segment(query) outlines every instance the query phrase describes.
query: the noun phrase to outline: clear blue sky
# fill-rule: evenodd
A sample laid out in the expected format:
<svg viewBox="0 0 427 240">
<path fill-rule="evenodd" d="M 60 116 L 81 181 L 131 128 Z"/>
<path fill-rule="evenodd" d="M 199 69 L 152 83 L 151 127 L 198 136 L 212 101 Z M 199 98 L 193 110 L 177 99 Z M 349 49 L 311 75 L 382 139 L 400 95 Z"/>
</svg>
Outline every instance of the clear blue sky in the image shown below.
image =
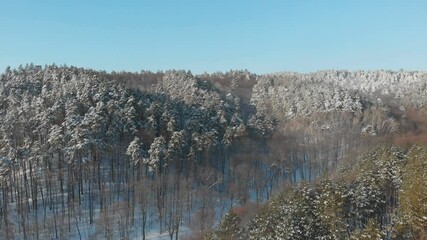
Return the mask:
<svg viewBox="0 0 427 240">
<path fill-rule="evenodd" d="M 106 70 L 124 70 L 128 71 L 178 69 L 190 70 L 194 73 L 245 69 L 258 73 L 282 71 L 296 71 L 305 72 L 326 69 L 390 69 L 427 70 L 427 0 L 352 0 L 321 1 L 313 0 L 171 0 L 130 1 L 86 0 L 26 0 L 0 0 L 0 72 L 7 66 L 17 67 L 21 64 L 32 63 L 41 65 L 55 63 Z"/>
</svg>

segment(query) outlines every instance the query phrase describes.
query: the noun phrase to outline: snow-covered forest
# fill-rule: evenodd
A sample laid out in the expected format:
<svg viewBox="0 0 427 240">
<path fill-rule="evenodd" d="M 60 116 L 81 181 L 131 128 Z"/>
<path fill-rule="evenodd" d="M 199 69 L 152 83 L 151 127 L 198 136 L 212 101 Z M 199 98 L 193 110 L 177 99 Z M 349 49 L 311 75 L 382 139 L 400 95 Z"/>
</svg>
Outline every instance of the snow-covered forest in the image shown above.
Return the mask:
<svg viewBox="0 0 427 240">
<path fill-rule="evenodd" d="M 0 239 L 147 239 L 155 233 L 173 239 L 362 239 L 364 235 L 390 239 L 421 239 L 427 236 L 427 220 L 426 199 L 422 192 L 427 192 L 427 73 L 399 71 L 324 71 L 305 74 L 293 73 L 280 73 L 257 75 L 244 70 L 195 75 L 187 71 L 147 72 L 106 72 L 66 66 L 35 66 L 31 64 L 14 69 L 7 68 L 0 77 Z"/>
<path fill-rule="evenodd" d="M 246 215 L 248 210 L 244 207 L 233 208 L 229 211 L 216 229 L 206 235 L 206 239 L 355 239 L 425 239 L 427 221 L 426 217 L 427 211 L 426 207 L 427 197 L 425 193 L 427 189 L 427 147 L 414 146 L 408 150 L 384 147 L 376 149 L 363 155 L 357 165 L 341 169 L 332 177 L 323 177 L 312 183 L 303 183 L 297 186 L 288 186 L 279 194 L 263 205 L 248 219 Z"/>
</svg>

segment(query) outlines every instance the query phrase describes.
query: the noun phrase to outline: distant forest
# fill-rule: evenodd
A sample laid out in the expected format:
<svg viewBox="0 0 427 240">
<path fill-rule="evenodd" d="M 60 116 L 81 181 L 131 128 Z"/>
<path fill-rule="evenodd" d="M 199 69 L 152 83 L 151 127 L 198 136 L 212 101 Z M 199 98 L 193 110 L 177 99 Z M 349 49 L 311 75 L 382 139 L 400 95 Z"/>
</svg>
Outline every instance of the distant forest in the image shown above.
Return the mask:
<svg viewBox="0 0 427 240">
<path fill-rule="evenodd" d="M 289 72 L 259 75 L 244 70 L 195 75 L 188 71 L 173 70 L 162 72 L 108 72 L 65 66 L 36 66 L 31 64 L 15 69 L 7 68 L 0 76 L 0 239 L 144 239 L 153 232 L 165 233 L 172 239 L 427 239 L 427 113 L 427 72 L 391 71 L 322 71 L 304 74 Z"/>
</svg>

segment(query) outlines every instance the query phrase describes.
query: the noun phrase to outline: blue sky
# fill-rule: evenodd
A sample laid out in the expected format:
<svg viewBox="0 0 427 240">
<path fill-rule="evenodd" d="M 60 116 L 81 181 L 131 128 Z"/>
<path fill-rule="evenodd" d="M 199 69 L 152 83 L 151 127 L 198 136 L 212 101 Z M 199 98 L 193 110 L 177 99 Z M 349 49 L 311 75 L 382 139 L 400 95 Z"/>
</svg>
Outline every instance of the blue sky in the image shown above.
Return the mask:
<svg viewBox="0 0 427 240">
<path fill-rule="evenodd" d="M 258 73 L 289 71 L 307 72 L 325 69 L 358 69 L 427 70 L 427 0 L 352 0 L 321 1 L 313 0 L 257 0 L 167 0 L 136 1 L 54 0 L 24 1 L 0 0 L 0 72 L 7 66 L 17 67 L 21 64 L 32 63 L 41 65 L 55 63 L 110 71 L 115 70 L 137 71 L 146 70 L 185 69 L 196 73 L 245 69 Z"/>
</svg>

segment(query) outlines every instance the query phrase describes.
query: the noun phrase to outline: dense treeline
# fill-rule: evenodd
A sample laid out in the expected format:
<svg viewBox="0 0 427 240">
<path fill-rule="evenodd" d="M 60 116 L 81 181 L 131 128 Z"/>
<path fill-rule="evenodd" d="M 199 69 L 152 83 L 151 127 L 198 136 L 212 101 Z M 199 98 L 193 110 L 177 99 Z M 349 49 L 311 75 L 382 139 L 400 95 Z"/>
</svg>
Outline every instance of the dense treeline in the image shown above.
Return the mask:
<svg viewBox="0 0 427 240">
<path fill-rule="evenodd" d="M 226 215 L 216 230 L 204 237 L 208 239 L 385 239 L 425 239 L 427 235 L 427 194 L 427 148 L 414 145 L 409 151 L 395 148 L 380 148 L 366 154 L 356 166 L 339 171 L 332 177 L 324 177 L 311 184 L 303 183 L 293 187 L 289 187 L 282 193 L 260 207 L 251 219 L 244 219 L 249 212 L 238 208 L 230 210 Z"/>
<path fill-rule="evenodd" d="M 427 101 L 427 75 L 423 72 L 394 72 L 384 71 L 368 72 L 326 71 L 308 74 L 286 73 L 267 75 L 260 77 L 254 87 L 251 102 L 263 113 L 281 118 L 292 118 L 304 116 L 310 116 L 317 113 L 327 113 L 339 111 L 351 113 L 354 124 L 362 126 L 365 133 L 370 134 L 377 134 L 399 131 L 399 119 L 404 113 L 406 109 L 423 107 Z"/>
<path fill-rule="evenodd" d="M 359 161 L 351 155 L 369 147 L 394 141 L 408 144 L 425 141 L 423 113 L 417 109 L 409 111 L 405 108 L 422 107 L 419 100 L 416 106 L 381 94 L 377 100 L 364 90 L 348 89 L 331 81 L 312 80 L 299 82 L 298 78 L 288 81 L 288 74 L 258 76 L 247 71 L 235 71 L 194 76 L 187 71 L 145 72 L 134 73 L 122 72 L 109 73 L 65 66 L 28 66 L 7 70 L 0 77 L 0 237 L 7 239 L 94 238 L 109 239 L 127 239 L 146 235 L 154 230 L 177 239 L 183 227 L 199 238 L 209 232 L 214 224 L 228 209 L 238 206 L 254 206 L 264 202 L 285 186 L 302 181 L 311 182 L 326 173 L 333 173 L 335 169 Z M 409 85 L 417 87 L 425 80 L 423 73 L 409 73 L 398 79 L 415 79 L 416 84 Z M 399 94 L 410 100 L 411 86 Z M 352 231 L 361 228 L 359 223 Z M 415 138 L 410 133 L 417 134 Z"/>
<path fill-rule="evenodd" d="M 161 233 L 167 229 L 171 237 L 176 237 L 181 223 L 191 224 L 194 215 L 201 231 L 210 228 L 213 198 L 211 194 L 233 195 L 234 174 L 230 170 L 230 158 L 233 152 L 232 147 L 239 138 L 264 137 L 272 130 L 273 124 L 248 107 L 243 108 L 239 97 L 218 91 L 208 82 L 197 79 L 185 71 L 171 71 L 157 74 L 147 73 L 136 74 L 116 73 L 110 74 L 71 67 L 48 66 L 44 68 L 30 65 L 16 70 L 7 69 L 1 78 L 1 143 L 1 234 L 8 239 L 16 237 L 27 239 L 59 238 L 70 237 L 85 238 L 92 234 L 111 238 L 129 238 L 129 234 L 139 235 L 136 229 L 140 229 L 144 238 L 147 222 L 158 226 Z M 144 86 L 146 77 L 155 79 L 150 86 Z M 265 183 L 261 182 L 257 190 L 260 196 Z M 135 81 L 141 81 L 139 88 L 134 88 Z M 184 216 L 185 209 L 189 216 Z"/>
</svg>

